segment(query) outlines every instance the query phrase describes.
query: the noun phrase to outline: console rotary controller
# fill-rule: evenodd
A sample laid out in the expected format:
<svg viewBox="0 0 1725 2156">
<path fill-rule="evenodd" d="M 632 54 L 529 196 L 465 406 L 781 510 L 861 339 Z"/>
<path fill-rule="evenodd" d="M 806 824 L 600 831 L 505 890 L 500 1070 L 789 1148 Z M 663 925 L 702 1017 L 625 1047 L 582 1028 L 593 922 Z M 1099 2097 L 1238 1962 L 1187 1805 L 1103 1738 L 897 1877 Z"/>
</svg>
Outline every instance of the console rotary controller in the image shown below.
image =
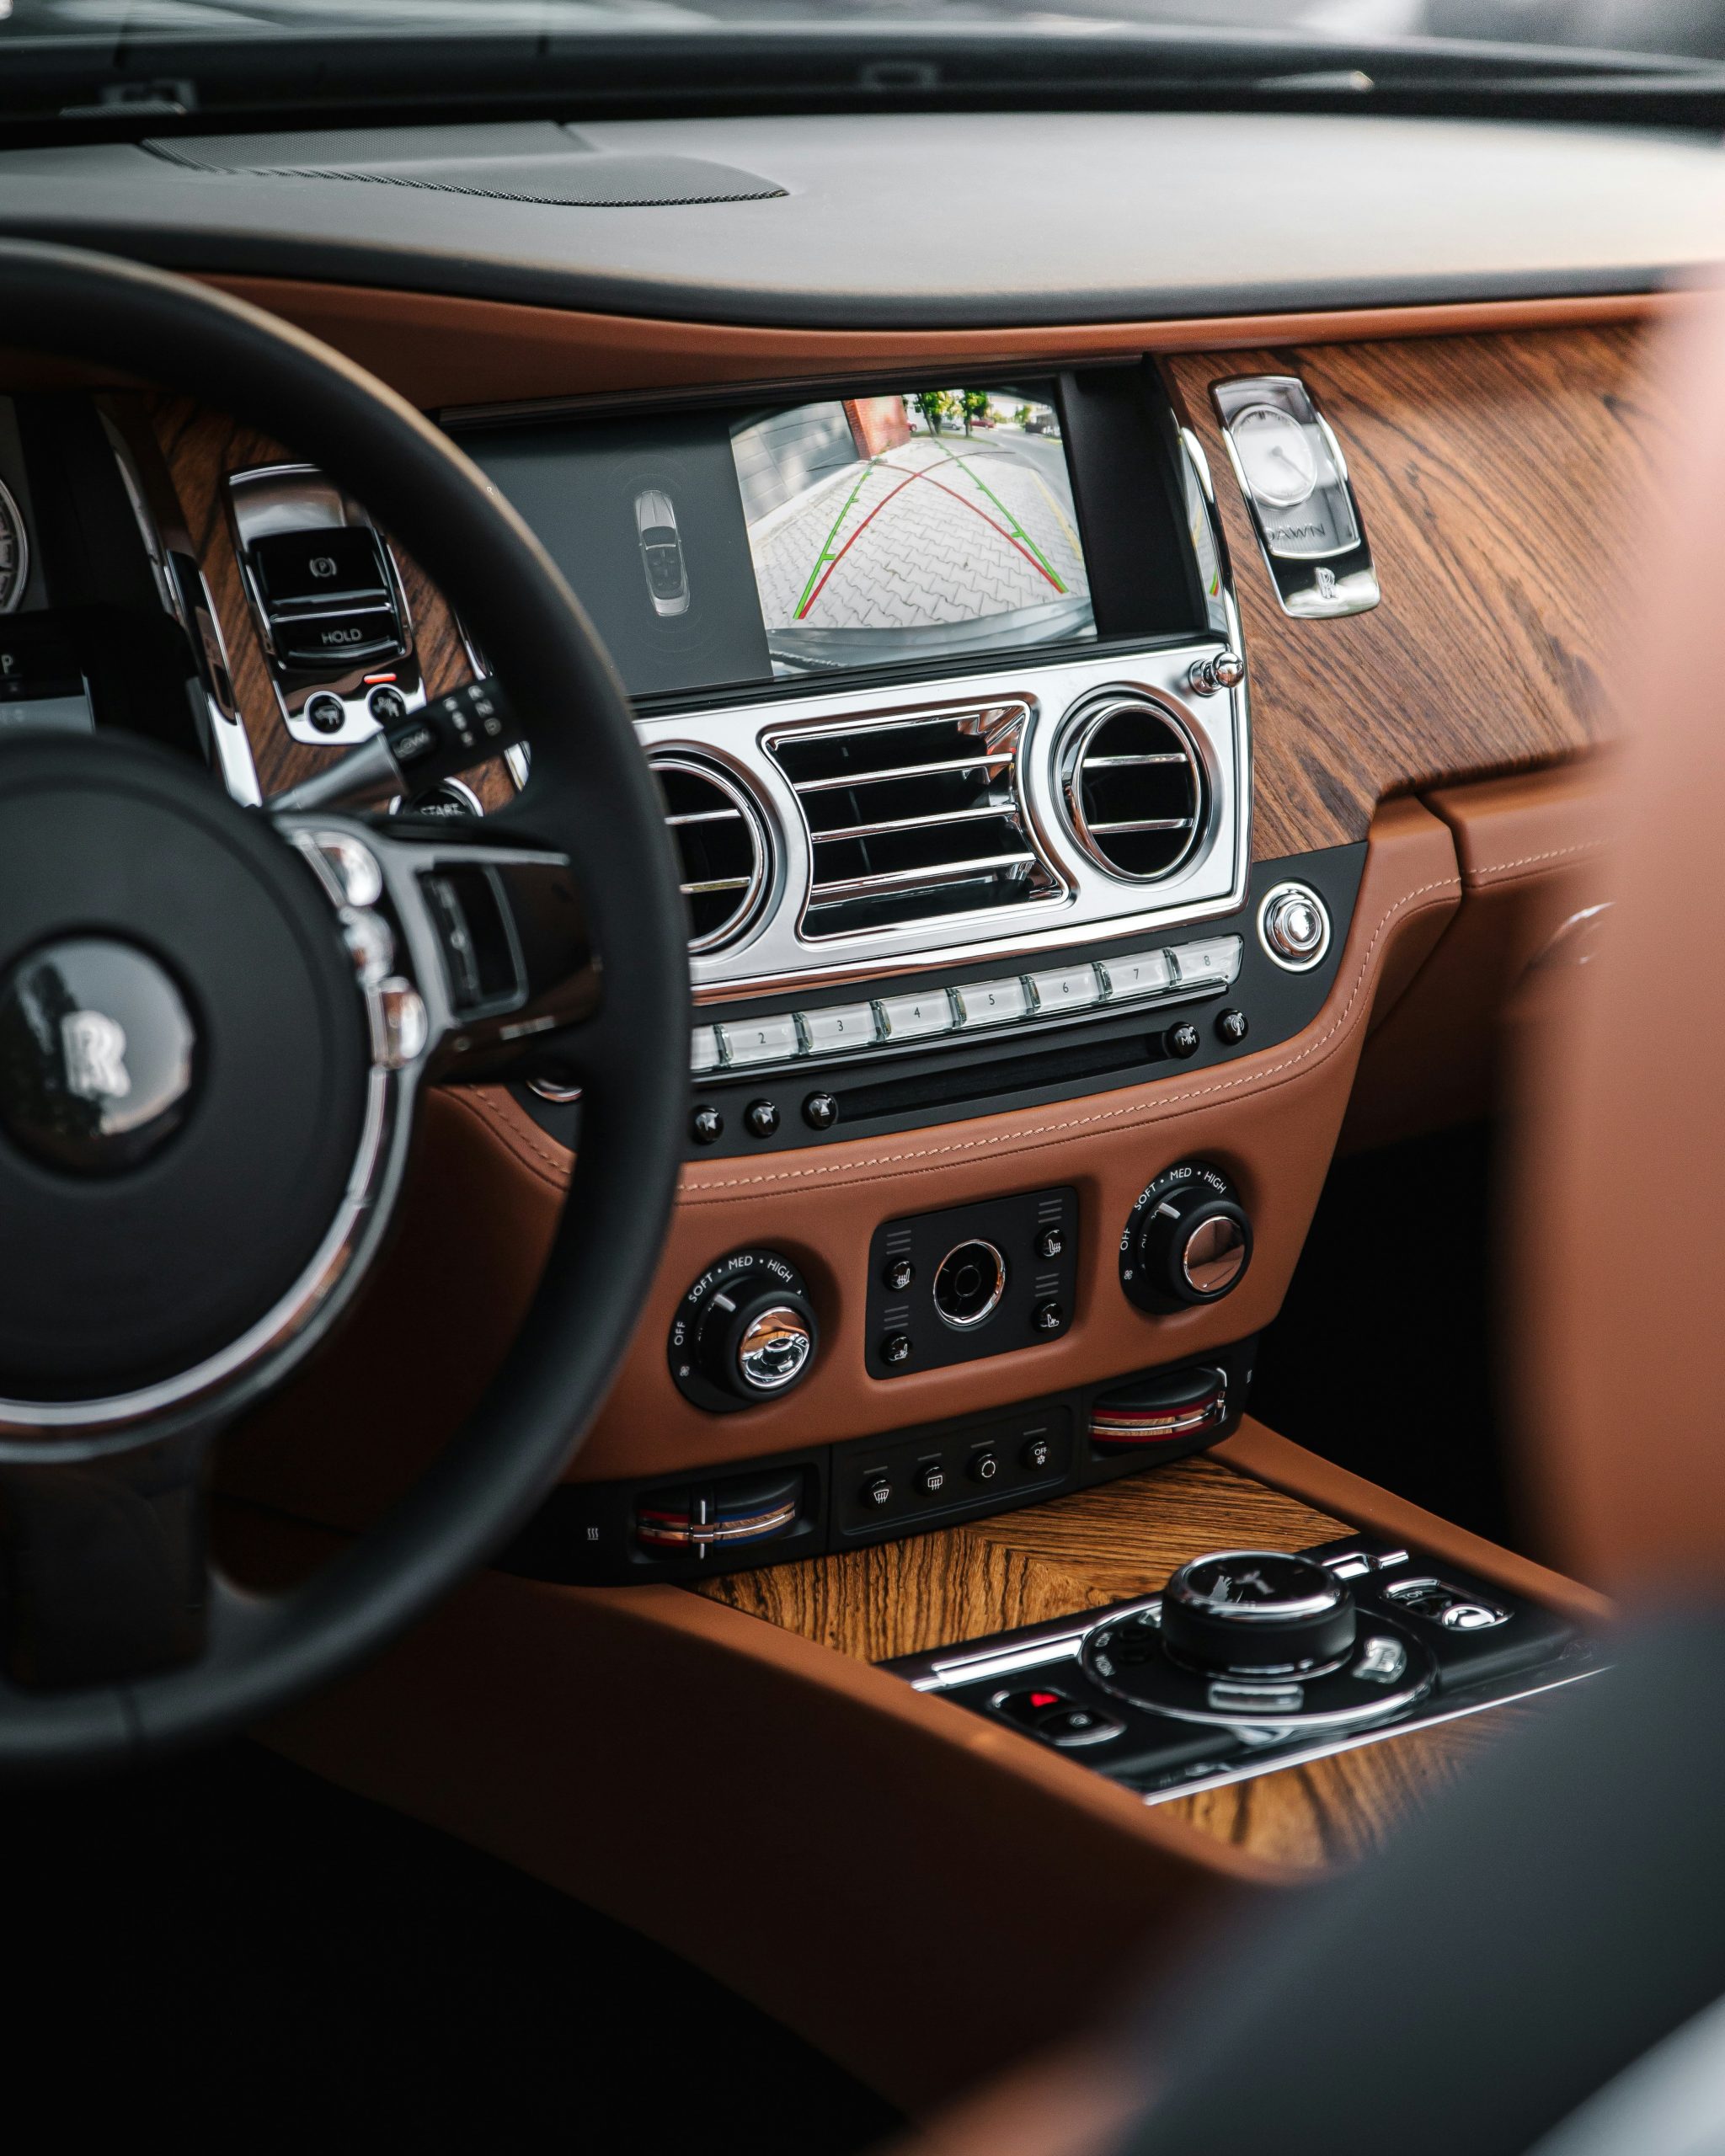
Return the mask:
<svg viewBox="0 0 1725 2156">
<path fill-rule="evenodd" d="M 818 1344 L 818 1325 L 803 1276 L 788 1259 L 772 1251 L 749 1249 L 731 1253 L 709 1267 L 689 1289 L 679 1306 L 667 1342 L 671 1377 L 686 1397 L 708 1412 L 726 1412 L 766 1403 L 790 1391 L 813 1370 Z"/>
<path fill-rule="evenodd" d="M 1220 1171 L 1204 1164 L 1182 1163 L 1163 1171 L 1143 1192 L 1133 1207 L 1119 1243 L 1119 1276 L 1124 1294 L 1140 1309 L 1156 1313 L 1219 1301 L 1237 1286 L 1249 1266 L 1252 1246 L 1252 1226 L 1231 1182 Z"/>
<path fill-rule="evenodd" d="M 1295 1677 L 1304 1679 L 1327 1673 L 1344 1663 L 1355 1644 L 1356 1610 L 1346 1583 L 1311 1559 L 1270 1551 L 1248 1550 L 1214 1554 L 1189 1562 L 1171 1577 L 1162 1598 L 1162 1646 L 1172 1659 L 1188 1668 L 1219 1675 L 1249 1678 Z"/>
</svg>

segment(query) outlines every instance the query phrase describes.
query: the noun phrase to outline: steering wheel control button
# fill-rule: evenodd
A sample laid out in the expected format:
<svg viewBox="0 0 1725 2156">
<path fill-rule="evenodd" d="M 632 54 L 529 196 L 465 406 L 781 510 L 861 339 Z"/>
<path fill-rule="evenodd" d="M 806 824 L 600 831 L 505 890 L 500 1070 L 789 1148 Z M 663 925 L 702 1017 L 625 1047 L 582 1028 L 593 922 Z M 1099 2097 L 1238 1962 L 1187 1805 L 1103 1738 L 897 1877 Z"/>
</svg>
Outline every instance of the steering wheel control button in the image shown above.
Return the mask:
<svg viewBox="0 0 1725 2156">
<path fill-rule="evenodd" d="M 312 696 L 306 704 L 304 714 L 310 725 L 320 734 L 334 735 L 340 733 L 346 723 L 345 709 L 339 697 L 327 692 L 321 692 Z"/>
<path fill-rule="evenodd" d="M 1189 1022 L 1183 1021 L 1168 1028 L 1164 1037 L 1164 1045 L 1168 1054 L 1175 1059 L 1186 1060 L 1197 1054 L 1202 1044 L 1201 1037 L 1196 1027 Z"/>
<path fill-rule="evenodd" d="M 812 1130 L 823 1131 L 832 1127 L 839 1118 L 839 1107 L 836 1098 L 830 1092 L 819 1091 L 808 1096 L 803 1104 L 802 1113 L 804 1122 Z"/>
<path fill-rule="evenodd" d="M 1152 1374 L 1130 1385 L 1099 1396 L 1090 1406 L 1089 1433 L 1095 1449 L 1105 1455 L 1167 1446 L 1185 1449 L 1198 1443 L 1209 1444 L 1228 1419 L 1228 1386 L 1226 1371 L 1219 1367 L 1198 1366 Z"/>
<path fill-rule="evenodd" d="M 1329 915 L 1320 894 L 1306 884 L 1291 882 L 1275 885 L 1260 902 L 1258 915 L 1258 936 L 1263 949 L 1274 963 L 1289 972 L 1308 972 L 1321 963 L 1328 952 L 1332 935 Z"/>
<path fill-rule="evenodd" d="M 884 1363 L 895 1368 L 901 1368 L 911 1360 L 913 1352 L 913 1343 L 909 1335 L 900 1331 L 888 1336 L 881 1342 L 880 1357 Z"/>
<path fill-rule="evenodd" d="M 1121 1235 L 1119 1281 L 1129 1299 L 1146 1311 L 1157 1312 L 1219 1300 L 1236 1288 L 1249 1266 L 1252 1244 L 1251 1222 L 1230 1180 L 1213 1166 L 1184 1162 L 1160 1174 L 1139 1196 Z"/>
<path fill-rule="evenodd" d="M 776 1134 L 780 1123 L 780 1113 L 776 1104 L 769 1099 L 761 1098 L 750 1103 L 745 1112 L 744 1120 L 750 1134 L 757 1139 L 766 1139 Z"/>
<path fill-rule="evenodd" d="M 385 1068 L 398 1071 L 414 1063 L 424 1054 L 429 1038 L 429 1018 L 425 1001 L 413 984 L 399 975 L 384 979 L 377 990 L 377 1002 L 383 1033 L 378 1059 Z"/>
<path fill-rule="evenodd" d="M 884 1342 L 903 1337 L 915 1338 L 918 1370 L 1023 1350 L 1065 1329 L 1075 1309 L 1079 1237 L 1076 1191 L 1064 1186 L 884 1222 L 875 1230 L 869 1248 L 865 1368 L 873 1378 L 890 1377 L 900 1366 L 884 1352 Z"/>
<path fill-rule="evenodd" d="M 1226 1045 L 1236 1046 L 1247 1039 L 1249 1031 L 1249 1024 L 1246 1015 L 1236 1008 L 1230 1007 L 1219 1013 L 1215 1022 L 1215 1030 Z"/>
<path fill-rule="evenodd" d="M 708 1267 L 687 1291 L 673 1321 L 667 1346 L 672 1378 L 686 1398 L 712 1412 L 732 1412 L 781 1397 L 806 1379 L 814 1365 L 820 1341 L 814 1310 L 801 1274 L 789 1261 L 772 1251 L 752 1249 L 734 1252 Z"/>
<path fill-rule="evenodd" d="M 694 1109 L 691 1119 L 691 1136 L 694 1143 L 703 1146 L 713 1144 L 722 1136 L 724 1129 L 724 1121 L 722 1113 L 713 1107 L 703 1105 Z"/>
<path fill-rule="evenodd" d="M 83 1176 L 115 1176 L 143 1163 L 182 1126 L 192 1100 L 198 1038 L 184 999 L 164 967 L 142 949 L 117 939 L 91 937 L 61 939 L 39 947 L 14 964 L 0 983 L 0 1125 L 19 1149 L 45 1165 Z"/>
</svg>

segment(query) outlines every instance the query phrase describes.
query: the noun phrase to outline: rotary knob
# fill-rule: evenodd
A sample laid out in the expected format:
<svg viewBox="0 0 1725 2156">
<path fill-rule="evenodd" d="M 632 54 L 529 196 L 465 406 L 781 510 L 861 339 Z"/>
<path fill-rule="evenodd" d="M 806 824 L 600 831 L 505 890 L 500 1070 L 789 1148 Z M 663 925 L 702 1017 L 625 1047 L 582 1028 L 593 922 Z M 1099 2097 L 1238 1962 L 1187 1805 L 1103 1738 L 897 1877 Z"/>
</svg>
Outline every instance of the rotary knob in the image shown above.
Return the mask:
<svg viewBox="0 0 1725 2156">
<path fill-rule="evenodd" d="M 727 1412 L 775 1399 L 803 1381 L 813 1369 L 820 1337 L 814 1311 L 801 1275 L 788 1260 L 772 1251 L 750 1250 L 733 1253 L 708 1269 L 686 1294 L 672 1326 L 668 1348 L 671 1374 L 685 1396 L 711 1412 Z"/>
<path fill-rule="evenodd" d="M 1296 1678 L 1302 1680 L 1332 1672 L 1345 1662 L 1355 1643 L 1356 1610 L 1346 1583 L 1312 1559 L 1273 1551 L 1244 1550 L 1212 1554 L 1188 1563 L 1174 1574 L 1162 1593 L 1161 1625 L 1162 1644 L 1170 1658 L 1206 1674 L 1246 1678 Z"/>
<path fill-rule="evenodd" d="M 1268 956 L 1286 970 L 1307 971 L 1318 965 L 1328 949 L 1331 935 L 1329 915 L 1319 894 L 1304 884 L 1292 883 L 1279 885 L 1266 894 L 1258 909 L 1259 937 Z"/>
<path fill-rule="evenodd" d="M 1252 1224 L 1230 1181 L 1218 1170 L 1201 1164 L 1184 1163 L 1166 1171 L 1148 1186 L 1134 1205 L 1120 1242 L 1120 1283 L 1128 1297 L 1142 1310 L 1156 1312 L 1220 1300 L 1238 1285 L 1250 1262 L 1252 1245 Z"/>
</svg>

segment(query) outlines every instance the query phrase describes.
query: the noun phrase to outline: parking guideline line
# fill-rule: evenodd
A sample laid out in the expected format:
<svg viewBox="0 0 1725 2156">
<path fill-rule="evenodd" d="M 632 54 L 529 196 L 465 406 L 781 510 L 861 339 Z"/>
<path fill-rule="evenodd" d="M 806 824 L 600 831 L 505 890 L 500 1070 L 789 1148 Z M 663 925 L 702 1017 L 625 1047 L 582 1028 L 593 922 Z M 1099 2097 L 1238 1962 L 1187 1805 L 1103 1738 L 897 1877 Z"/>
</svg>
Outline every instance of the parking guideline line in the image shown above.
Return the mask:
<svg viewBox="0 0 1725 2156">
<path fill-rule="evenodd" d="M 793 619 L 800 620 L 812 600 L 814 587 L 823 566 L 829 559 L 831 543 L 879 460 L 871 458 L 862 472 L 823 541 L 793 614 Z"/>
<path fill-rule="evenodd" d="M 1032 552 L 1044 572 L 1063 595 L 1067 595 L 1067 588 L 1014 514 L 971 468 L 974 456 L 961 457 L 950 451 L 944 451 L 947 460 L 958 464 L 1007 520 L 1012 528 L 1007 536 L 1016 536 Z"/>
</svg>

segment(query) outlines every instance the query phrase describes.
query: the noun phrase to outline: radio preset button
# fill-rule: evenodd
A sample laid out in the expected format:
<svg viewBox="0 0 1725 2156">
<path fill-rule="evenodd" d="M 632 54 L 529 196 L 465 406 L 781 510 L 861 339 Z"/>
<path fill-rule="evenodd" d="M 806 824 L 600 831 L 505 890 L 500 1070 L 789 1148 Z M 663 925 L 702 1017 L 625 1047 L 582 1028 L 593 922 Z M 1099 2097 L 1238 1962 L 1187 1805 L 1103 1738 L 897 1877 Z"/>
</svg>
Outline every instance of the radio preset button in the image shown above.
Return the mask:
<svg viewBox="0 0 1725 2156">
<path fill-rule="evenodd" d="M 1243 941 L 1235 935 L 1178 947 L 1169 953 L 1175 964 L 1178 984 L 1182 988 L 1206 985 L 1223 987 L 1231 985 L 1240 972 Z"/>
<path fill-rule="evenodd" d="M 1031 1014 L 1030 991 L 1024 979 L 1015 978 L 964 985 L 953 990 L 967 1028 L 977 1028 L 1021 1021 Z"/>
<path fill-rule="evenodd" d="M 717 1069 L 722 1061 L 717 1029 L 711 1025 L 692 1028 L 691 1038 L 691 1071 L 697 1075 Z"/>
<path fill-rule="evenodd" d="M 1116 1001 L 1162 993 L 1171 986 L 1172 973 L 1168 954 L 1161 949 L 1103 960 L 1102 969 L 1107 978 L 1111 998 Z"/>
<path fill-rule="evenodd" d="M 1044 1014 L 1066 1010 L 1076 1011 L 1090 1007 L 1102 1000 L 1103 990 L 1097 967 L 1087 965 L 1078 968 L 1040 973 L 1029 976 L 1029 983 L 1035 994 L 1039 1011 Z"/>
<path fill-rule="evenodd" d="M 795 1015 L 785 1016 L 724 1025 L 718 1029 L 725 1048 L 727 1062 L 734 1068 L 795 1058 L 800 1054 L 800 1043 Z"/>
<path fill-rule="evenodd" d="M 876 1006 L 884 1037 L 892 1040 L 938 1034 L 951 1030 L 953 1024 L 952 1007 L 946 990 L 936 990 L 884 1001 Z"/>
<path fill-rule="evenodd" d="M 806 1011 L 800 1015 L 810 1052 L 816 1054 L 843 1052 L 873 1045 L 878 1035 L 873 1005 L 863 1003 Z"/>
</svg>

